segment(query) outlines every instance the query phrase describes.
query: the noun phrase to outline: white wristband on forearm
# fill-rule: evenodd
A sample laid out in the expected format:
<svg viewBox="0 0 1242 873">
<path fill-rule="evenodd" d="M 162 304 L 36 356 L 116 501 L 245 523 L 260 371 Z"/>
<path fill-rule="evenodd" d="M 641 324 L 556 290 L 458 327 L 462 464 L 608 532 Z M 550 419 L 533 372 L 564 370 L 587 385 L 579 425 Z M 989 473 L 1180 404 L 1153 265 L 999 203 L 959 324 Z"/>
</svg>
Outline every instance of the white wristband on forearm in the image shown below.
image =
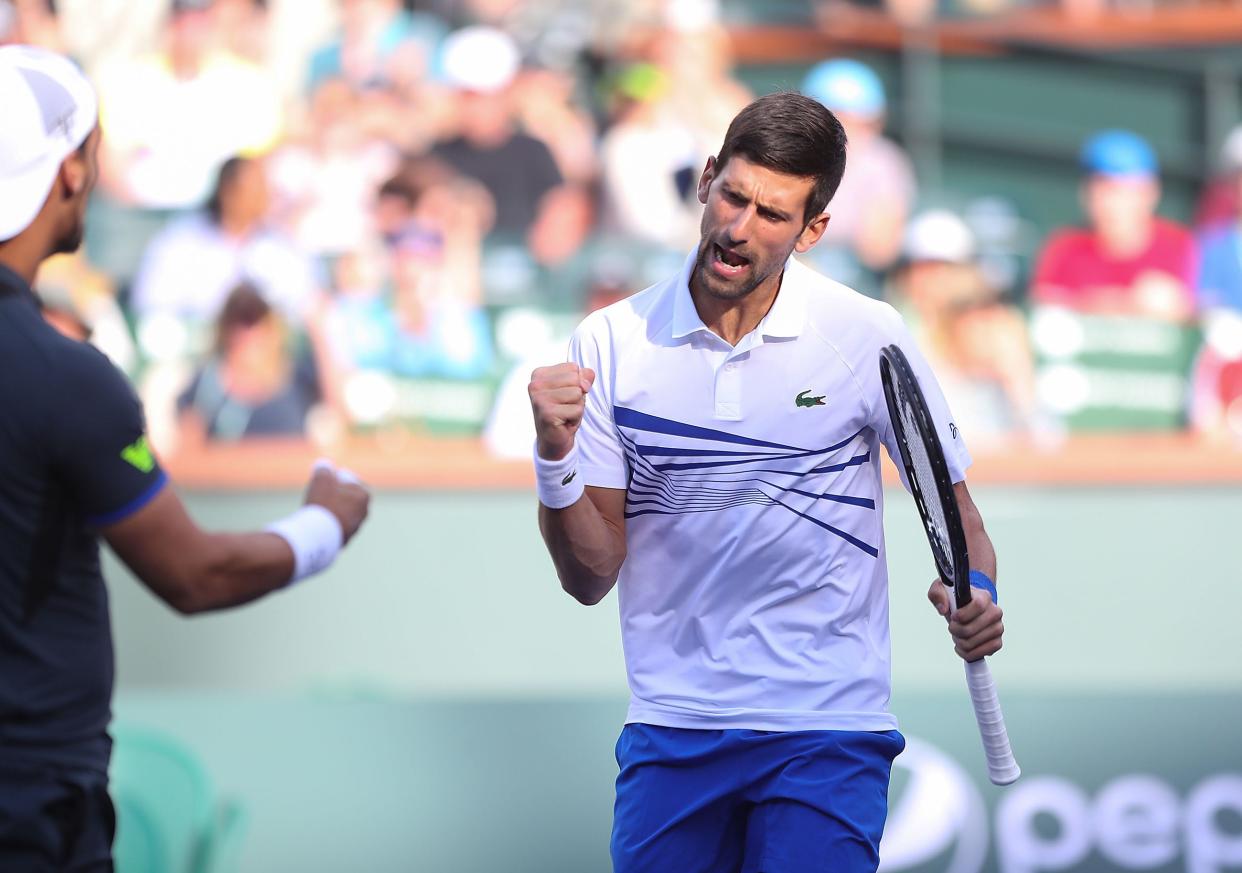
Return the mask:
<svg viewBox="0 0 1242 873">
<path fill-rule="evenodd" d="M 540 502 L 549 509 L 562 509 L 575 503 L 584 493 L 585 487 L 578 472 L 578 448 L 574 446 L 564 458 L 556 461 L 548 461 L 539 456 L 537 448 L 534 453 L 534 461 L 537 494 Z"/>
<path fill-rule="evenodd" d="M 340 522 L 332 512 L 317 503 L 303 506 L 293 513 L 268 525 L 265 529 L 280 536 L 288 542 L 295 557 L 295 569 L 288 585 L 324 570 L 332 563 L 343 544 L 343 532 Z"/>
</svg>

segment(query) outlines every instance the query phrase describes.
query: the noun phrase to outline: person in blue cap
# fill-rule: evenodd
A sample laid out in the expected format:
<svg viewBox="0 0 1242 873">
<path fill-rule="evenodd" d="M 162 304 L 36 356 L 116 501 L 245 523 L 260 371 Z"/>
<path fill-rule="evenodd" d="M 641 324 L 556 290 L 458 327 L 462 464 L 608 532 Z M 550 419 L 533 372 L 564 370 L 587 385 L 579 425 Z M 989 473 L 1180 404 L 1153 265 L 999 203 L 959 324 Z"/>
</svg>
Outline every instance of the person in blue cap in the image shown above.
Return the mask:
<svg viewBox="0 0 1242 873">
<path fill-rule="evenodd" d="M 1090 137 L 1082 148 L 1080 160 L 1084 175 L 1080 196 L 1089 227 L 1055 232 L 1039 256 L 1034 276 L 1032 296 L 1036 304 L 1064 306 L 1088 314 L 1131 315 L 1174 321 L 1187 321 L 1194 313 L 1193 287 L 1196 255 L 1193 238 L 1185 228 L 1155 215 L 1160 196 L 1159 167 L 1155 152 L 1141 136 L 1127 130 L 1105 130 Z"/>
<path fill-rule="evenodd" d="M 832 215 L 822 241 L 812 252 L 817 267 L 831 277 L 872 296 L 879 295 L 881 275 L 893 265 L 900 251 L 905 226 L 917 193 L 916 181 L 910 160 L 900 146 L 882 135 L 886 108 L 885 88 L 876 73 L 863 63 L 850 59 L 830 59 L 813 66 L 805 76 L 800 91 L 831 109 L 842 123 L 848 138 L 848 157 L 842 182 L 827 211 Z"/>
</svg>

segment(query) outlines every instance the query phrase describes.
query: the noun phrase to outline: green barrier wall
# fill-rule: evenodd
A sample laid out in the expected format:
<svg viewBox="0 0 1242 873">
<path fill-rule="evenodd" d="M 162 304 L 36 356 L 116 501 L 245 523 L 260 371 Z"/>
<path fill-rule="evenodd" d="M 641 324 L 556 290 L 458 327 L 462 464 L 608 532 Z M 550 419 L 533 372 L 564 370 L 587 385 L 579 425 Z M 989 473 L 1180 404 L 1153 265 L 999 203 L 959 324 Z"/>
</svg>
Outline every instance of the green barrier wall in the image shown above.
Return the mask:
<svg viewBox="0 0 1242 873">
<path fill-rule="evenodd" d="M 186 620 L 170 614 L 110 561 L 118 660 L 118 718 L 178 736 L 204 760 L 220 793 L 244 804 L 250 824 L 241 858 L 241 871 L 526 871 L 589 873 L 606 871 L 615 738 L 624 713 L 625 693 L 614 598 L 587 610 L 560 593 L 537 535 L 531 494 L 379 493 L 370 525 L 329 574 L 241 611 Z M 977 497 L 999 551 L 1008 645 L 992 662 L 1026 776 L 1012 789 L 987 785 L 962 676 L 942 624 L 923 599 L 931 572 L 910 499 L 892 490 L 886 508 L 893 583 L 894 708 L 912 744 L 895 771 L 886 869 L 938 871 L 1242 870 L 1242 591 L 1235 529 L 1242 514 L 1242 489 L 977 488 Z M 237 528 L 261 524 L 295 504 L 296 494 L 187 494 L 195 517 L 208 526 Z"/>
</svg>

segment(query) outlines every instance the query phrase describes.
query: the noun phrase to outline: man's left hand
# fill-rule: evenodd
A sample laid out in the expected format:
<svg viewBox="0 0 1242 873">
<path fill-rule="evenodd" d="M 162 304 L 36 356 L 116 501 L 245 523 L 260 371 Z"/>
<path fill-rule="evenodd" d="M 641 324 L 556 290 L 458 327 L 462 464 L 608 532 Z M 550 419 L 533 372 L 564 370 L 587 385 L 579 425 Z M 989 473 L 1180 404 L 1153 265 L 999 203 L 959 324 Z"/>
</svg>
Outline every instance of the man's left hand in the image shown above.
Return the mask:
<svg viewBox="0 0 1242 873">
<path fill-rule="evenodd" d="M 953 639 L 956 653 L 966 661 L 974 661 L 986 656 L 994 654 L 1002 648 L 1002 639 L 1004 630 L 1002 609 L 992 601 L 991 595 L 982 589 L 971 586 L 972 601 L 960 608 L 950 618 L 950 600 L 953 591 L 937 577 L 929 589 L 928 598 L 939 613 L 947 619 L 949 632 Z"/>
</svg>

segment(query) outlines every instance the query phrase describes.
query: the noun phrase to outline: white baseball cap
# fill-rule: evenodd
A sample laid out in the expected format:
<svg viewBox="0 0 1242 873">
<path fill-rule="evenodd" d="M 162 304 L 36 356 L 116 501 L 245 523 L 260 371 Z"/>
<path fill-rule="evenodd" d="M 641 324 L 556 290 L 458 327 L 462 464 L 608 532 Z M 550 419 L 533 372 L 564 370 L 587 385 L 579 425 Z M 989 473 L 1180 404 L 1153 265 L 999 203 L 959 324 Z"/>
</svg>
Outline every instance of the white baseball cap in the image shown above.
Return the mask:
<svg viewBox="0 0 1242 873">
<path fill-rule="evenodd" d="M 61 163 L 85 141 L 97 124 L 98 106 L 94 89 L 79 68 L 67 58 L 43 49 L 22 45 L 0 46 L 0 103 L 5 109 L 4 120 L 0 127 L 0 241 L 11 239 L 26 229 L 40 212 L 51 190 Z"/>
<path fill-rule="evenodd" d="M 909 224 L 906 230 L 903 251 L 904 256 L 911 261 L 934 261 L 963 264 L 971 262 L 975 253 L 975 238 L 967 224 L 953 212 L 942 209 L 934 209 L 917 215 Z"/>
<path fill-rule="evenodd" d="M 447 37 L 442 48 L 442 66 L 444 77 L 451 86 L 461 89 L 483 93 L 495 93 L 507 87 L 517 74 L 521 60 L 518 47 L 512 38 L 505 32 L 487 26 L 469 26 L 454 32 Z"/>
</svg>

